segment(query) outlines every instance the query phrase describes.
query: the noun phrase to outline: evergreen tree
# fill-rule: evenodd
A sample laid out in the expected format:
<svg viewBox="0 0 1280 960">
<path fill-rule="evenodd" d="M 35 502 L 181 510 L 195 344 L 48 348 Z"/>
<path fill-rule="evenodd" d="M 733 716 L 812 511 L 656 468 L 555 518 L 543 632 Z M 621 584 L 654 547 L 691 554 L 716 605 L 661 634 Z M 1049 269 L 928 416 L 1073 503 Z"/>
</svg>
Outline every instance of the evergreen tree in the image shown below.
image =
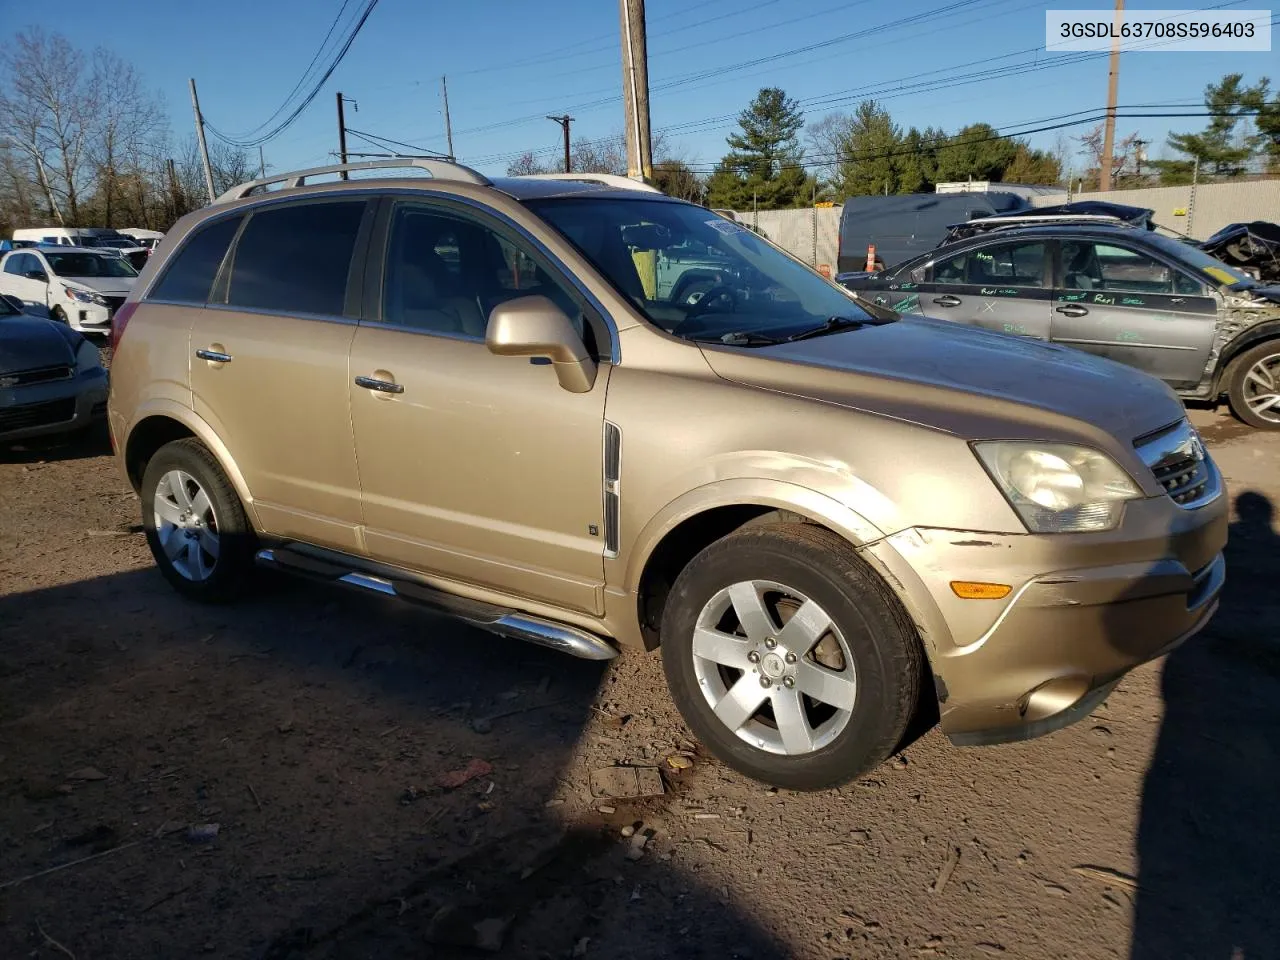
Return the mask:
<svg viewBox="0 0 1280 960">
<path fill-rule="evenodd" d="M 861 103 L 849 121 L 843 144 L 842 157 L 833 186 L 840 197 L 894 193 L 899 192 L 899 171 L 903 141 L 901 130 L 893 123 L 888 111 L 871 99 Z"/>
<path fill-rule="evenodd" d="M 762 209 L 778 209 L 805 206 L 811 201 L 815 182 L 800 165 L 804 157 L 798 137 L 804 122 L 798 103 L 778 88 L 762 88 L 749 106 L 739 116 L 739 130 L 726 139 L 731 151 L 719 163 L 707 182 L 709 206 L 742 210 L 751 209 L 754 201 Z"/>
<path fill-rule="evenodd" d="M 1235 136 L 1241 110 L 1256 105 L 1260 94 L 1265 97 L 1266 79 L 1256 87 L 1247 88 L 1242 85 L 1243 75 L 1235 73 L 1224 76 L 1219 82 L 1210 84 L 1205 88 L 1205 105 L 1208 110 L 1219 115 L 1211 117 L 1208 126 L 1199 133 L 1171 133 L 1167 140 L 1168 146 L 1185 158 L 1155 161 L 1153 165 L 1160 171 L 1163 183 L 1189 182 L 1197 159 L 1201 177 L 1235 177 L 1243 173 L 1253 152 L 1253 144 Z"/>
</svg>

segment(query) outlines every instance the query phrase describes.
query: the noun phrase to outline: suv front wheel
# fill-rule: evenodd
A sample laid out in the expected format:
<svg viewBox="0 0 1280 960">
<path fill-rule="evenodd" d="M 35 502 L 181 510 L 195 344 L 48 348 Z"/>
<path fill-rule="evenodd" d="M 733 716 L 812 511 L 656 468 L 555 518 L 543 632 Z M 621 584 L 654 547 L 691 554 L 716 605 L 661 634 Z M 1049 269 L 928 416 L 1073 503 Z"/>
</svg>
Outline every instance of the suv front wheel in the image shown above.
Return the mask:
<svg viewBox="0 0 1280 960">
<path fill-rule="evenodd" d="M 240 593 L 253 569 L 254 536 L 240 500 L 215 458 L 200 441 L 190 438 L 167 443 L 149 461 L 144 472 L 141 491 L 143 525 L 149 545 L 160 571 L 176 590 L 189 598 L 210 602 L 226 601 Z"/>
<path fill-rule="evenodd" d="M 669 691 L 691 728 L 712 753 L 742 773 L 768 783 L 799 790 L 822 789 L 848 781 L 880 764 L 901 740 L 918 701 L 922 664 L 920 645 L 910 621 L 884 585 L 840 537 L 807 524 L 774 524 L 742 529 L 704 548 L 678 576 L 664 610 L 661 647 Z"/>
</svg>

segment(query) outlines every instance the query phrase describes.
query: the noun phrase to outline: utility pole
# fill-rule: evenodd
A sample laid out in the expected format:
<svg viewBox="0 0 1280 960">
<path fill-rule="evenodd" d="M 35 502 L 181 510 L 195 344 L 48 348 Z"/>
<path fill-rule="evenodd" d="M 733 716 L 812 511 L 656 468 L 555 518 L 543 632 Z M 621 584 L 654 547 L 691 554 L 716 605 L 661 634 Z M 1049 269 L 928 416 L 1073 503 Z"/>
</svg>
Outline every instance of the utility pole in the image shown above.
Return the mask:
<svg viewBox="0 0 1280 960">
<path fill-rule="evenodd" d="M 345 166 L 348 161 L 344 112 L 344 99 L 342 94 L 339 90 L 336 94 L 337 117 L 339 141 L 340 162 Z M 349 179 L 347 173 L 344 169 L 341 173 L 341 179 L 345 181 Z"/>
<path fill-rule="evenodd" d="M 260 143 L 259 147 L 260 165 L 260 177 L 265 179 L 265 161 L 263 147 Z"/>
<path fill-rule="evenodd" d="M 1120 31 L 1123 21 L 1124 0 L 1116 0 L 1113 27 L 1113 35 L 1109 61 L 1108 92 L 1108 101 L 1104 132 L 1103 154 L 1101 158 L 1099 190 L 1104 192 L 1112 189 L 1112 174 L 1118 83 L 1121 38 Z"/>
<path fill-rule="evenodd" d="M 206 185 L 210 204 L 216 199 L 212 172 L 204 129 L 204 124 L 198 101 L 196 86 L 194 78 L 189 78 L 189 84 L 199 146 L 201 154 Z"/>
<path fill-rule="evenodd" d="M 547 119 L 557 122 L 562 127 L 563 135 L 564 159 L 564 173 L 571 173 L 570 130 L 570 125 L 574 118 L 566 114 L 558 116 L 548 116 Z"/>
<path fill-rule="evenodd" d="M 623 65 L 623 93 L 627 132 L 628 176 L 634 179 L 652 180 L 653 168 L 650 137 L 649 94 L 647 71 L 647 49 L 644 0 L 620 0 Z"/>
<path fill-rule="evenodd" d="M 447 81 L 446 77 L 442 75 L 441 82 L 443 106 L 443 113 L 446 133 L 448 153 L 451 160 L 455 158 L 453 142 L 447 90 Z"/>
</svg>

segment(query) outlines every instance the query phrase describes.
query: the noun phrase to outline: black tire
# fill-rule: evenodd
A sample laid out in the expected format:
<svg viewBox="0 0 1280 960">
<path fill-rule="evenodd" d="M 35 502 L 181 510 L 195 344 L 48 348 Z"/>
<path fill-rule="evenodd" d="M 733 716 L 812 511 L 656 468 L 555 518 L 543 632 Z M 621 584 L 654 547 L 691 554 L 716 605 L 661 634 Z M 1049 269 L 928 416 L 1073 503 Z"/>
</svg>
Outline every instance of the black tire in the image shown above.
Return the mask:
<svg viewBox="0 0 1280 960">
<path fill-rule="evenodd" d="M 1249 406 L 1249 391 L 1258 385 L 1249 381 L 1250 371 L 1259 363 L 1274 357 L 1271 376 L 1276 387 L 1280 388 L 1280 339 L 1272 339 L 1259 344 L 1248 350 L 1233 361 L 1227 384 L 1227 391 L 1231 410 L 1242 421 L 1258 429 L 1271 430 L 1280 430 L 1280 403 L 1267 411 L 1275 420 L 1255 413 Z"/>
<path fill-rule="evenodd" d="M 672 698 L 693 731 L 716 757 L 745 775 L 770 784 L 797 790 L 820 790 L 852 780 L 881 764 L 899 744 L 917 706 L 922 676 L 923 653 L 913 624 L 881 579 L 858 558 L 848 543 L 825 529 L 802 523 L 777 523 L 744 528 L 708 546 L 693 559 L 677 578 L 663 612 L 661 640 L 664 668 Z M 693 654 L 693 630 L 704 607 L 722 590 L 735 583 L 751 580 L 771 581 L 793 589 L 819 604 L 842 634 L 853 661 L 857 689 L 848 720 L 830 742 L 810 752 L 791 756 L 768 752 L 745 741 L 718 718 L 700 687 Z"/>
<path fill-rule="evenodd" d="M 69 325 L 69 320 L 65 312 L 60 305 L 52 308 L 50 314 L 50 318 L 56 322 Z"/>
<path fill-rule="evenodd" d="M 219 603 L 234 599 L 243 592 L 254 569 L 255 535 L 236 492 L 212 453 L 199 440 L 188 438 L 168 443 L 160 448 L 146 465 L 141 486 L 142 520 L 147 540 L 160 571 L 174 588 L 186 597 L 204 602 Z M 219 550 L 206 579 L 193 580 L 182 574 L 166 552 L 157 526 L 155 504 L 159 487 L 166 474 L 177 469 L 189 475 L 208 496 L 216 522 Z"/>
</svg>

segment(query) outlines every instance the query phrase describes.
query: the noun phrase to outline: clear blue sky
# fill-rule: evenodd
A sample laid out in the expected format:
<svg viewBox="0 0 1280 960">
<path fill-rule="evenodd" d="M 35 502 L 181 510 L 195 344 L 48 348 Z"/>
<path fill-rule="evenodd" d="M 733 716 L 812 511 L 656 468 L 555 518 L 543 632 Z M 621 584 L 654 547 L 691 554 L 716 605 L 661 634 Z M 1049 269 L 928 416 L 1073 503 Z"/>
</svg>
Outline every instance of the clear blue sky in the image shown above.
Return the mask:
<svg viewBox="0 0 1280 960">
<path fill-rule="evenodd" d="M 873 89 L 901 125 L 956 127 L 982 120 L 1004 128 L 1105 105 L 1107 59 L 1054 67 L 1069 55 L 1044 53 L 1045 9 L 1109 6 L 1095 1 L 964 0 L 952 11 L 894 27 L 890 23 L 948 6 L 947 0 L 911 0 L 890 4 L 868 0 L 647 0 L 652 124 L 679 156 L 695 164 L 711 164 L 721 156 L 735 116 L 762 85 L 780 86 L 803 103 L 810 122 L 837 108 L 850 110 Z M 570 112 L 575 138 L 601 138 L 622 129 L 618 4 L 613 0 L 431 2 L 427 0 L 381 0 L 342 64 L 300 120 L 265 147 L 268 163 L 280 170 L 327 162 L 336 147 L 334 91 L 339 89 L 360 103 L 347 125 L 442 151 L 445 146 L 438 79 L 447 73 L 457 156 L 489 173 L 502 173 L 508 157 L 530 148 L 555 158 L 561 132 L 544 114 Z M 0 0 L 0 18 L 11 31 L 34 25 L 62 33 L 81 49 L 101 44 L 138 66 L 148 84 L 162 94 L 177 134 L 192 130 L 186 80 L 196 77 L 206 119 L 224 132 L 241 135 L 264 121 L 282 102 L 311 60 L 343 0 L 222 0 L 216 3 L 113 3 L 72 0 L 44 5 Z M 1273 53 L 1126 53 L 1121 63 L 1120 104 L 1200 103 L 1204 86 L 1229 71 L 1241 71 L 1249 81 L 1268 73 L 1280 84 L 1280 57 Z M 905 85 L 1026 62 L 1044 66 L 1031 72 L 941 89 L 899 89 Z M 1120 134 L 1138 130 L 1158 157 L 1168 130 L 1200 128 L 1204 119 L 1121 121 Z M 864 34 L 790 56 L 787 51 L 860 32 Z M 1196 7 L 1174 0 L 1137 5 L 1139 9 Z M 365 3 L 349 0 L 342 25 Z M 1050 147 L 1055 133 L 1032 137 L 1037 146 Z M 1242 1 L 1227 8 L 1261 8 L 1263 3 Z M 745 61 L 777 56 L 769 62 L 741 66 Z"/>
</svg>

